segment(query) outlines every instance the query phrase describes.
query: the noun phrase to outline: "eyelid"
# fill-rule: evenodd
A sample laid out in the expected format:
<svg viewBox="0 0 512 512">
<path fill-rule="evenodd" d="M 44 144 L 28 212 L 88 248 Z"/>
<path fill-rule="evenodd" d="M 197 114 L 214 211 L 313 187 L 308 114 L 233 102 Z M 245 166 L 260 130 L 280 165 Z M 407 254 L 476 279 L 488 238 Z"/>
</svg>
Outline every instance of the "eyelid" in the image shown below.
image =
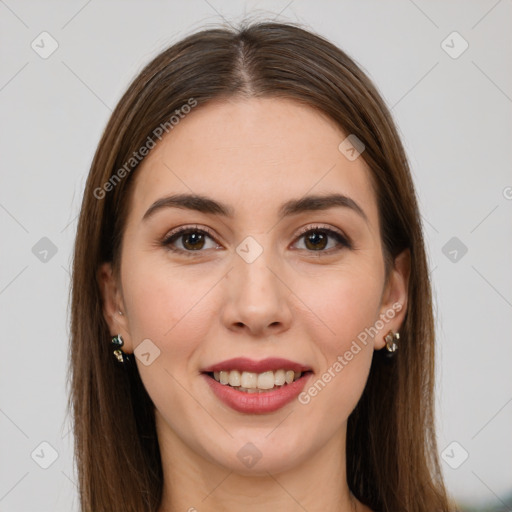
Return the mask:
<svg viewBox="0 0 512 512">
<path fill-rule="evenodd" d="M 297 236 L 300 236 L 310 231 L 321 230 L 334 232 L 348 240 L 348 236 L 342 231 L 337 228 L 333 227 L 329 225 L 324 225 L 315 223 L 313 224 L 309 224 L 301 228 Z"/>
<path fill-rule="evenodd" d="M 196 224 L 197 225 L 190 225 L 180 226 L 172 230 L 165 235 L 163 239 L 164 242 L 169 239 L 173 236 L 177 234 L 183 234 L 189 231 L 203 231 L 207 233 L 212 239 L 215 239 L 216 235 L 214 235 L 213 231 L 209 228 L 205 226 L 201 226 Z"/>
</svg>

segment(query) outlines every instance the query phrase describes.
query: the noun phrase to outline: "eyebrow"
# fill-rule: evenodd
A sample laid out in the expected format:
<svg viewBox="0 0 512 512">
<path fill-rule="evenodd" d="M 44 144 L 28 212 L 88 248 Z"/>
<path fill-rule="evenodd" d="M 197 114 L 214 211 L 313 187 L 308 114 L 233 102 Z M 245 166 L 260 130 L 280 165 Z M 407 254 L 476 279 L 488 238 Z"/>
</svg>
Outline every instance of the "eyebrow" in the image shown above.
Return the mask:
<svg viewBox="0 0 512 512">
<path fill-rule="evenodd" d="M 227 205 L 205 196 L 196 194 L 177 194 L 159 199 L 153 203 L 145 213 L 142 219 L 144 221 L 148 219 L 158 211 L 167 208 L 176 208 L 192 210 L 203 213 L 216 215 L 228 218 L 234 218 L 234 209 Z M 332 194 L 328 195 L 312 195 L 290 200 L 282 204 L 278 211 L 279 217 L 286 217 L 309 211 L 321 211 L 336 207 L 341 207 L 350 209 L 355 212 L 367 222 L 369 221 L 363 209 L 352 199 L 342 194 Z"/>
</svg>

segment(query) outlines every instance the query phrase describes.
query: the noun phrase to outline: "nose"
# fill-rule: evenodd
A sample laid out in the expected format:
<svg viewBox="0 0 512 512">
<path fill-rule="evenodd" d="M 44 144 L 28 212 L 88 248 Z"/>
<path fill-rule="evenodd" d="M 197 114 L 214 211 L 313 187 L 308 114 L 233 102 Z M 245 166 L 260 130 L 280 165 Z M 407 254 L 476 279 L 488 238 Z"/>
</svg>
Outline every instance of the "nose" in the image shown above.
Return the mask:
<svg viewBox="0 0 512 512">
<path fill-rule="evenodd" d="M 278 334 L 290 328 L 292 317 L 290 298 L 292 294 L 290 288 L 288 288 L 284 271 L 277 258 L 273 257 L 270 250 L 265 249 L 254 261 L 247 260 L 237 254 L 234 255 L 233 266 L 226 276 L 224 285 L 226 298 L 221 315 L 223 323 L 229 330 L 248 333 L 252 336 L 263 338 Z"/>
</svg>

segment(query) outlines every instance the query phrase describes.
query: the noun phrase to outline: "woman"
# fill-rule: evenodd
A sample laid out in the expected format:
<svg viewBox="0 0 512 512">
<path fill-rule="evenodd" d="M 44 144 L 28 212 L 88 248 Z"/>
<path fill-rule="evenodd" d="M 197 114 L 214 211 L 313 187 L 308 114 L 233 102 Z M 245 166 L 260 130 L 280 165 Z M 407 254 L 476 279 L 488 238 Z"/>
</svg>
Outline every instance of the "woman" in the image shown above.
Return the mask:
<svg viewBox="0 0 512 512">
<path fill-rule="evenodd" d="M 82 511 L 285 510 L 429 512 L 453 510 L 443 485 L 434 433 L 434 333 L 430 287 L 417 202 L 404 151 L 388 110 L 372 83 L 348 56 L 323 38 L 290 24 L 259 23 L 238 30 L 212 29 L 193 34 L 157 56 L 136 78 L 115 109 L 100 142 L 86 185 L 75 246 L 72 299 L 72 405 Z"/>
</svg>

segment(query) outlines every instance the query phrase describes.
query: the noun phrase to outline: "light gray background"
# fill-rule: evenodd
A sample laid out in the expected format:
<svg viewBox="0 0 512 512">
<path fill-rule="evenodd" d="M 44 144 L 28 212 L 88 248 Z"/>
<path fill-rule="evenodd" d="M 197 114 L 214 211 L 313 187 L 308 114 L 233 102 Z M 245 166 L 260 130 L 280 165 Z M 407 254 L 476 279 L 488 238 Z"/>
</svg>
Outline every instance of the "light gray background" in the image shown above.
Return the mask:
<svg viewBox="0 0 512 512">
<path fill-rule="evenodd" d="M 462 503 L 487 503 L 482 510 L 503 504 L 512 489 L 512 389 L 511 364 L 512 291 L 511 280 L 512 144 L 511 1 L 315 1 L 295 0 L 251 2 L 196 0 L 188 2 L 138 1 L 47 2 L 0 0 L 0 68 L 1 169 L 0 212 L 1 233 L 0 298 L 2 333 L 0 367 L 0 512 L 78 510 L 69 421 L 65 416 L 68 345 L 67 308 L 70 261 L 79 205 L 92 156 L 111 111 L 133 76 L 161 49 L 197 29 L 227 20 L 233 24 L 245 17 L 297 21 L 333 40 L 367 70 L 391 108 L 409 156 L 421 204 L 435 294 L 438 342 L 437 403 L 439 448 L 444 454 L 442 465 L 449 491 Z M 447 54 L 441 43 L 456 30 L 470 45 L 456 60 Z M 45 30 L 59 43 L 56 51 L 45 60 L 30 45 L 50 48 Z M 41 253 L 31 249 L 45 236 L 57 247 L 56 255 Z M 450 37 L 445 44 L 452 53 L 461 49 L 462 41 Z M 446 243 L 454 236 L 468 249 L 466 254 Z M 47 470 L 39 466 L 52 462 L 52 448 L 59 456 Z M 470 455 L 456 470 L 451 467 L 462 461 L 465 451 Z"/>
</svg>

